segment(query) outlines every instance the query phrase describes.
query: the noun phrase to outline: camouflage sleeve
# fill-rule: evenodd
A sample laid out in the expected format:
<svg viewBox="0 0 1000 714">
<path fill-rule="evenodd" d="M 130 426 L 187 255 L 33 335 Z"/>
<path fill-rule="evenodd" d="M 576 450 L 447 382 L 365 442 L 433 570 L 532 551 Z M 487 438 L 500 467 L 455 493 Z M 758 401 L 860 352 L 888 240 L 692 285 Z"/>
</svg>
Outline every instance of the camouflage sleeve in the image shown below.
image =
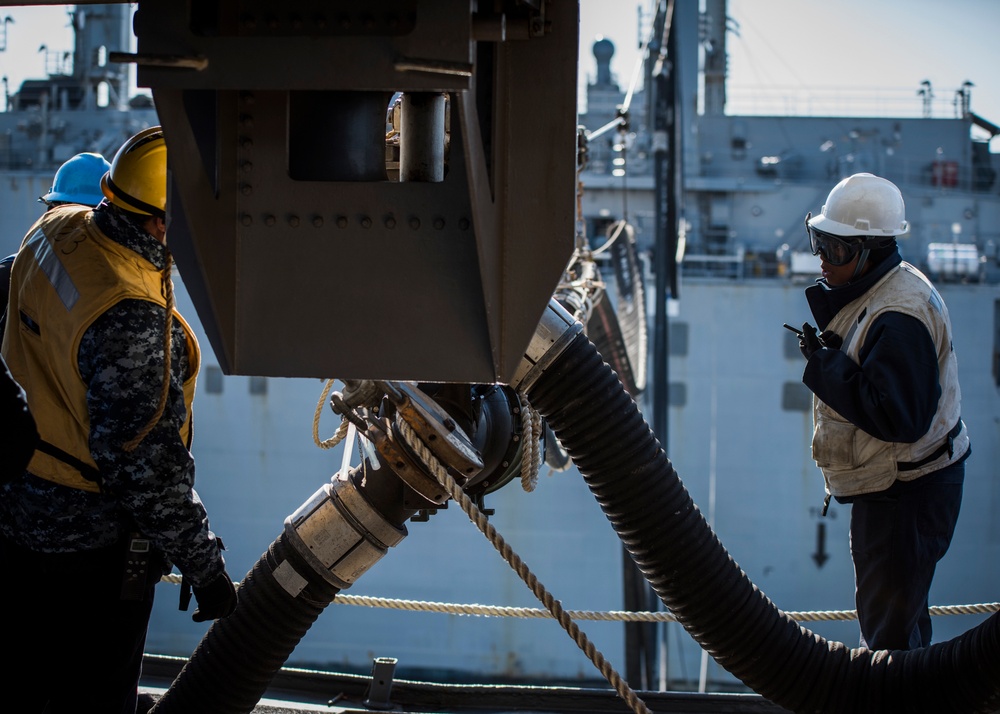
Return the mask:
<svg viewBox="0 0 1000 714">
<path fill-rule="evenodd" d="M 196 586 L 205 585 L 225 569 L 218 540 L 210 530 L 206 511 L 194 487 L 195 463 L 178 430 L 186 417 L 182 386 L 188 366 L 183 329 L 175 323 L 172 340 L 170 393 L 161 419 L 131 453 L 122 446 L 138 434 L 156 412 L 163 384 L 163 308 L 151 302 L 130 299 L 119 302 L 95 321 L 83 336 L 78 355 L 80 373 L 88 387 L 87 398 L 91 424 L 90 449 L 102 475 L 102 491 L 114 498 L 134 523 Z"/>
</svg>

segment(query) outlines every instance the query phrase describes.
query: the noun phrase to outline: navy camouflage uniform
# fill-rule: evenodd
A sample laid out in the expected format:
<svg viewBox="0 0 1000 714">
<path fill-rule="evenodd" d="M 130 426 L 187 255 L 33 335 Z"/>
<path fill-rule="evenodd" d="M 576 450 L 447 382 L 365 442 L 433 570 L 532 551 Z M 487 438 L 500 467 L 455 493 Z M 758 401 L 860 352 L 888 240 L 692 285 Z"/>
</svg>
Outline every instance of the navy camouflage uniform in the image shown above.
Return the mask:
<svg viewBox="0 0 1000 714">
<path fill-rule="evenodd" d="M 24 712 L 47 711 L 135 712 L 135 693 L 155 584 L 175 563 L 195 587 L 204 586 L 226 572 L 220 542 L 210 530 L 206 511 L 194 487 L 195 463 L 179 432 L 187 413 L 181 386 L 189 372 L 185 335 L 178 321 L 173 321 L 170 391 L 161 419 L 131 453 L 121 447 L 150 418 L 150 405 L 157 405 L 163 382 L 163 307 L 148 301 L 128 298 L 115 304 L 94 321 L 83 337 L 76 359 L 86 386 L 90 425 L 90 450 L 101 474 L 99 493 L 74 489 L 25 473 L 0 487 L 0 554 L 6 570 L 0 605 L 8 620 L 4 638 L 10 666 L 0 669 L 0 690 L 10 711 Z M 105 202 L 93 211 L 94 224 L 109 238 L 133 251 L 162 271 L 169 259 L 165 246 Z M 153 567 L 139 600 L 121 600 L 122 573 L 129 532 L 138 531 L 153 543 Z M 21 701 L 10 701 L 11 685 L 34 681 L 41 690 Z M 123 706 L 115 699 L 130 682 L 133 693 Z M 81 701 L 76 693 L 89 690 L 93 701 Z M 10 316 L 11 330 L 18 317 Z"/>
</svg>

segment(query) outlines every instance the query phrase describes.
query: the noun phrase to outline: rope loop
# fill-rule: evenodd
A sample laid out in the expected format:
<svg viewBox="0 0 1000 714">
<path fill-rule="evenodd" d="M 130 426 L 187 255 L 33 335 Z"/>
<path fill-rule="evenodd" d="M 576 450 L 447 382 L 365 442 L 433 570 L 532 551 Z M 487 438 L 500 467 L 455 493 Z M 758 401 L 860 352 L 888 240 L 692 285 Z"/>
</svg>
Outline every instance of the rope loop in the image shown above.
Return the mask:
<svg viewBox="0 0 1000 714">
<path fill-rule="evenodd" d="M 541 459 L 540 454 L 540 442 L 542 430 L 542 423 L 540 414 L 530 405 L 525 394 L 519 392 L 518 397 L 521 405 L 522 439 L 521 481 L 523 490 L 530 493 L 536 489 Z"/>
<path fill-rule="evenodd" d="M 314 442 L 320 449 L 331 449 L 337 446 L 345 437 L 348 431 L 349 423 L 346 417 L 342 417 L 342 421 L 332 437 L 321 441 L 319 437 L 319 423 L 323 408 L 333 384 L 337 380 L 329 379 L 325 384 L 317 404 L 312 423 L 312 434 Z"/>
</svg>

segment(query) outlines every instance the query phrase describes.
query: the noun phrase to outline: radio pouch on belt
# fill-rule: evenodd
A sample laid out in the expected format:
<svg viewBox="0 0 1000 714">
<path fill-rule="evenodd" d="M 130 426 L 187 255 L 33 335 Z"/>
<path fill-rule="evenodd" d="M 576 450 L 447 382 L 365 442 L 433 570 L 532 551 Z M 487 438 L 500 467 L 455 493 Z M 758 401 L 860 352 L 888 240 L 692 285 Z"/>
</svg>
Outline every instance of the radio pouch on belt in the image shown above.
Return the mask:
<svg viewBox="0 0 1000 714">
<path fill-rule="evenodd" d="M 129 534 L 128 543 L 126 551 L 120 600 L 135 601 L 144 599 L 150 563 L 152 546 L 150 541 L 142 537 L 139 533 L 134 532 Z"/>
</svg>

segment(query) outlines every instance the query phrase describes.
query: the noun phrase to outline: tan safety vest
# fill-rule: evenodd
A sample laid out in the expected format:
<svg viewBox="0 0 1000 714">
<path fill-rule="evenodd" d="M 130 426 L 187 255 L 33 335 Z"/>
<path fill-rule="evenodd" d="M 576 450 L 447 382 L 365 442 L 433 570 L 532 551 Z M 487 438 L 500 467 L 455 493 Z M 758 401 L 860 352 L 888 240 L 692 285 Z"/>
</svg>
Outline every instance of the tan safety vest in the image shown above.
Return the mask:
<svg viewBox="0 0 1000 714">
<path fill-rule="evenodd" d="M 79 372 L 77 356 L 81 339 L 93 322 L 112 306 L 124 299 L 140 299 L 166 306 L 161 271 L 139 255 L 105 236 L 93 222 L 90 209 L 70 205 L 49 210 L 38 220 L 25 237 L 12 269 L 12 286 L 2 352 L 14 377 L 24 388 L 43 443 L 30 462 L 28 471 L 39 477 L 74 488 L 98 492 L 97 468 L 89 449 L 90 424 L 86 398 L 87 386 Z M 186 418 L 180 433 L 186 444 L 190 444 L 192 405 L 201 352 L 192 329 L 175 310 L 172 317 L 182 325 L 186 336 L 190 375 L 183 384 Z M 149 394 L 158 396 L 162 385 L 150 385 Z M 122 434 L 123 443 L 136 435 Z M 136 434 L 145 425 L 135 424 Z"/>
<path fill-rule="evenodd" d="M 881 279 L 865 294 L 841 309 L 827 328 L 844 337 L 842 349 L 856 363 L 869 328 L 882 313 L 890 311 L 913 316 L 926 326 L 937 349 L 941 393 L 937 409 L 928 432 L 914 443 L 897 443 L 878 440 L 849 422 L 815 396 L 813 402 L 814 430 L 812 442 L 812 456 L 824 474 L 827 491 L 834 496 L 852 496 L 884 490 L 897 480 L 910 481 L 958 461 L 970 447 L 968 433 L 960 418 L 961 397 L 956 359 L 952 343 L 952 329 L 947 308 L 938 292 L 923 274 L 910 264 L 903 262 Z"/>
</svg>

